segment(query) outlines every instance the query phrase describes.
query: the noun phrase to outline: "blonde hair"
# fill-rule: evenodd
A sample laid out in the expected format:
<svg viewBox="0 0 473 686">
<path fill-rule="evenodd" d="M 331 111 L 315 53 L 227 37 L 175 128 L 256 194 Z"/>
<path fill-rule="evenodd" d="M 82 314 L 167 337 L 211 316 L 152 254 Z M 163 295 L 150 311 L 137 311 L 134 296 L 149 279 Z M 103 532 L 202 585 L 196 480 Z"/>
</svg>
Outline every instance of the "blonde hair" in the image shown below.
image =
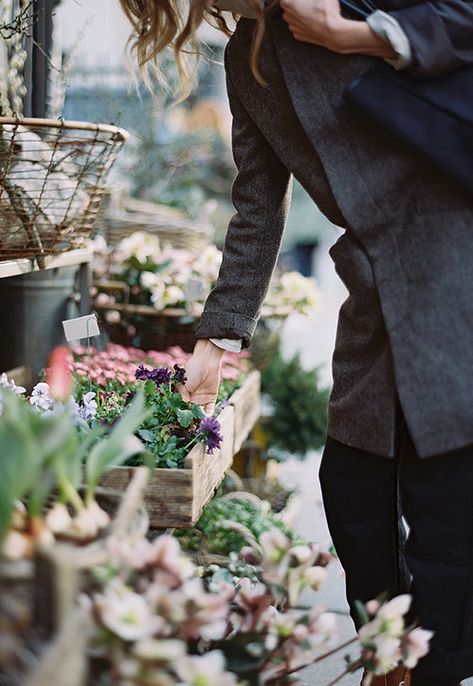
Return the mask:
<svg viewBox="0 0 473 686">
<path fill-rule="evenodd" d="M 209 5 L 208 0 L 189 0 L 190 5 L 187 17 L 183 17 L 184 4 L 182 0 L 120 0 L 121 7 L 133 27 L 130 42 L 132 51 L 136 56 L 139 65 L 146 77 L 146 66 L 151 63 L 162 82 L 164 78 L 159 66 L 159 56 L 168 47 L 173 49 L 181 83 L 180 99 L 184 99 L 191 91 L 195 81 L 197 64 L 200 53 L 196 33 L 201 23 L 205 20 L 228 36 L 232 34 L 222 11 Z M 256 24 L 251 55 L 251 68 L 255 77 L 260 83 L 264 83 L 257 66 L 258 56 L 265 30 L 265 13 L 261 0 L 247 0 L 256 17 Z"/>
</svg>

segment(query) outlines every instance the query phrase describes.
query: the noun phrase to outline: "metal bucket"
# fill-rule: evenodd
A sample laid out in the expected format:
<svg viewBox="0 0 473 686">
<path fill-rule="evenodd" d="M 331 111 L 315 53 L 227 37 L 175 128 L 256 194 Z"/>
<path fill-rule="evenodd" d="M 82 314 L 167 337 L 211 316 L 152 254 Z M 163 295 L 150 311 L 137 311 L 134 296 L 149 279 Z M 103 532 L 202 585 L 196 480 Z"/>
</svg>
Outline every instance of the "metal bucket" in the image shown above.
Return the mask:
<svg viewBox="0 0 473 686">
<path fill-rule="evenodd" d="M 30 367 L 36 374 L 45 366 L 49 354 L 54 346 L 64 343 L 62 320 L 67 319 L 71 293 L 73 292 L 77 266 L 67 266 L 12 277 L 0 280 L 0 371 L 22 366 Z"/>
</svg>

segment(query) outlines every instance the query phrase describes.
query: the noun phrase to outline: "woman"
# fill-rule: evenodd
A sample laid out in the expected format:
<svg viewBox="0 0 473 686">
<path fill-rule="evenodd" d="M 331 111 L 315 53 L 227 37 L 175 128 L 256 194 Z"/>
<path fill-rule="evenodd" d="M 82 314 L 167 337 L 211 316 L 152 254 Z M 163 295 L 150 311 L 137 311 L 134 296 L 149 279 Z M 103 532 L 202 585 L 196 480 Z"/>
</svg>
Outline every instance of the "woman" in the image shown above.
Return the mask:
<svg viewBox="0 0 473 686">
<path fill-rule="evenodd" d="M 248 14 L 256 19 L 241 18 L 226 50 L 228 94 L 233 115 L 233 149 L 238 172 L 232 195 L 237 212 L 229 224 L 218 283 L 207 300 L 188 369 L 187 396 L 212 412 L 219 382 L 222 349 L 249 345 L 278 253 L 287 210 L 291 174 L 299 180 L 325 215 L 346 231 L 329 252 L 350 294 L 341 309 L 333 365 L 334 385 L 330 403 L 328 437 L 320 475 L 329 527 L 346 574 L 348 598 L 355 621 L 354 601 L 372 598 L 385 590 L 392 594 L 409 589 L 412 573 L 416 620 L 435 632 L 431 652 L 411 676 L 414 686 L 452 686 L 473 673 L 473 351 L 469 340 L 473 326 L 472 298 L 473 198 L 417 154 L 343 101 L 345 86 L 381 58 L 424 77 L 473 63 L 473 4 L 464 0 L 421 1 L 387 0 L 366 24 L 341 17 L 337 0 L 286 0 L 266 14 L 264 34 L 262 13 L 257 0 L 247 0 Z M 183 32 L 174 0 L 120 0 L 133 22 L 140 61 L 152 58 L 177 36 L 177 57 L 207 11 L 221 17 L 202 0 L 194 0 Z M 411 532 L 405 551 L 400 523 L 400 501 Z M 399 684 L 411 677 L 397 669 L 379 684 Z"/>
</svg>

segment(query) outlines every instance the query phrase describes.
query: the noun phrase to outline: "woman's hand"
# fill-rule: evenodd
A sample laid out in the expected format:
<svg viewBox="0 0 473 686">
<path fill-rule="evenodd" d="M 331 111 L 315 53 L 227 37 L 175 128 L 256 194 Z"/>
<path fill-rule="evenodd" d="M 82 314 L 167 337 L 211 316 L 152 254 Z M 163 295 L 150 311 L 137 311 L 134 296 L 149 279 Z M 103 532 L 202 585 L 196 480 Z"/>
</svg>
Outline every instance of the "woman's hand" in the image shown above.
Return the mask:
<svg viewBox="0 0 473 686">
<path fill-rule="evenodd" d="M 344 18 L 341 14 L 339 0 L 280 0 L 280 4 L 283 11 L 283 17 L 295 39 L 301 41 L 321 46 L 333 52 L 344 54 L 362 54 L 394 60 L 397 56 L 389 44 L 377 36 L 364 21 L 355 21 Z"/>
<path fill-rule="evenodd" d="M 298 40 L 312 43 L 325 47 L 330 50 L 337 51 L 340 26 L 343 20 L 338 0 L 281 0 L 280 5 L 283 11 L 283 18 L 287 22 L 294 37 Z"/>
<path fill-rule="evenodd" d="M 202 406 L 205 412 L 209 415 L 213 414 L 221 377 L 221 368 L 224 351 L 207 339 L 199 339 L 196 343 L 192 356 L 185 365 L 187 379 L 184 385 L 180 385 L 176 388 L 182 395 L 184 400 L 193 402 Z"/>
</svg>

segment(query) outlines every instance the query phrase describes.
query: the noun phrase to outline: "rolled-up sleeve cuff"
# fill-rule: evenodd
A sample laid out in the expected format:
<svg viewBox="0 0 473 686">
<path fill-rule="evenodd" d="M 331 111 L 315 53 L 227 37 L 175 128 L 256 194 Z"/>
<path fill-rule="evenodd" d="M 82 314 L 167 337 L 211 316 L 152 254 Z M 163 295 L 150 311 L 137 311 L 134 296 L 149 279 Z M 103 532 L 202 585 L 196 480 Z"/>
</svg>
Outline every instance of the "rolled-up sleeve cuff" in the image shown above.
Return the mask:
<svg viewBox="0 0 473 686">
<path fill-rule="evenodd" d="M 241 351 L 242 347 L 242 339 L 228 339 L 210 338 L 209 340 L 215 345 L 220 348 L 230 352 L 237 353 Z"/>
<path fill-rule="evenodd" d="M 204 338 L 229 339 L 236 340 L 241 339 L 242 348 L 246 348 L 249 346 L 257 324 L 257 320 L 244 314 L 230 312 L 204 311 L 201 316 L 201 318 L 195 333 L 195 338 Z"/>
<path fill-rule="evenodd" d="M 389 14 L 380 10 L 377 10 L 367 18 L 367 22 L 372 31 L 383 40 L 389 43 L 398 56 L 396 60 L 385 60 L 398 71 L 406 68 L 411 65 L 413 57 L 410 43 L 406 34 L 397 20 Z"/>
</svg>

